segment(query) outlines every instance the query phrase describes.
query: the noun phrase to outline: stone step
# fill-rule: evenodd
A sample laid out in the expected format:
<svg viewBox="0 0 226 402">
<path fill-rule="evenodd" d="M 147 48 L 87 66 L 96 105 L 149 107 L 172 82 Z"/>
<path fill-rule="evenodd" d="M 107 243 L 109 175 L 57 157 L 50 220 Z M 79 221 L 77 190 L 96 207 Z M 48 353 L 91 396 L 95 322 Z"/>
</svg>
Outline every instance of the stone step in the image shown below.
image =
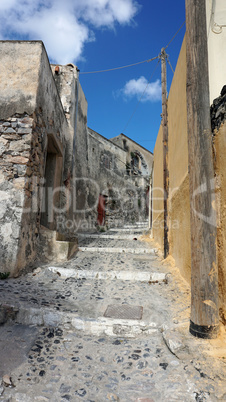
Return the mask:
<svg viewBox="0 0 226 402">
<path fill-rule="evenodd" d="M 124 228 L 127 229 L 137 230 L 138 229 L 148 230 L 148 225 L 139 225 L 135 226 L 133 225 L 125 225 Z"/>
<path fill-rule="evenodd" d="M 138 249 L 130 248 L 126 248 L 100 247 L 80 247 L 79 246 L 78 251 L 84 252 L 88 251 L 89 252 L 108 253 L 121 253 L 140 254 L 149 254 L 156 255 L 157 251 L 157 249 L 137 248 Z"/>
<path fill-rule="evenodd" d="M 48 262 L 55 261 L 62 262 L 67 261 L 74 256 L 78 249 L 78 240 L 77 236 L 73 236 L 69 238 L 65 236 L 56 231 L 47 228 L 41 225 L 40 230 L 40 240 L 42 247 L 42 252 L 41 259 Z"/>
<path fill-rule="evenodd" d="M 78 238 L 92 239 L 104 239 L 121 240 L 133 240 L 135 236 L 134 234 L 130 234 L 130 233 L 126 235 L 108 234 L 100 234 L 102 235 L 96 234 L 79 234 Z"/>
<path fill-rule="evenodd" d="M 75 329 L 84 333 L 97 336 L 104 335 L 115 337 L 121 336 L 126 337 L 135 337 L 139 335 L 146 334 L 146 335 L 158 332 L 163 326 L 158 327 L 156 323 L 151 321 L 150 322 L 141 320 L 125 319 L 119 319 L 100 317 L 96 319 L 79 317 L 72 313 L 62 312 L 49 309 L 42 309 L 21 307 L 17 314 L 15 322 L 18 324 L 50 327 L 54 327 L 63 326 L 68 329 Z"/>
<path fill-rule="evenodd" d="M 143 221 L 141 222 L 136 222 L 132 224 L 131 223 L 127 224 L 124 225 L 125 229 L 127 227 L 139 227 L 148 226 L 149 224 L 149 222 L 147 221 Z"/>
<path fill-rule="evenodd" d="M 123 337 L 134 338 L 138 336 L 143 334 L 148 335 L 159 332 L 161 328 L 157 327 L 156 323 L 152 322 L 148 322 L 137 320 L 114 319 L 102 317 L 100 317 L 96 320 L 92 320 L 88 319 L 84 320 L 79 318 L 74 318 L 72 321 L 72 327 L 83 332 L 98 336 L 102 335 L 106 335 L 114 337 L 123 336 Z"/>
<path fill-rule="evenodd" d="M 134 337 L 144 334 L 150 334 L 158 332 L 162 323 L 155 311 L 150 305 L 154 301 L 147 303 L 139 298 L 132 298 L 130 304 L 124 302 L 125 299 L 118 301 L 118 298 L 111 298 L 108 291 L 101 295 L 101 300 L 95 301 L 90 301 L 90 289 L 92 289 L 92 283 L 99 281 L 101 287 L 111 289 L 112 287 L 117 288 L 121 286 L 125 288 L 131 285 L 134 290 L 134 284 L 141 283 L 136 289 L 142 289 L 145 284 L 149 285 L 154 284 L 168 284 L 168 273 L 131 270 L 94 271 L 85 269 L 76 269 L 51 266 L 45 268 L 45 274 L 40 267 L 34 272 L 30 278 L 37 276 L 37 286 L 39 283 L 40 279 L 46 277 L 48 281 L 42 285 L 52 291 L 52 297 L 46 299 L 46 295 L 42 292 L 40 297 L 47 303 L 38 306 L 34 304 L 29 306 L 27 300 L 20 297 L 4 299 L 4 304 L 1 306 L 9 316 L 2 311 L 2 315 L 5 322 L 10 319 L 16 323 L 26 325 L 53 327 L 62 326 L 68 329 L 75 329 L 89 335 L 100 335 Z M 84 285 L 83 296 L 79 298 L 75 290 L 74 297 L 70 301 L 66 301 L 64 295 L 62 299 L 57 296 L 62 295 L 58 291 L 62 285 L 68 278 L 75 281 L 67 283 L 75 283 L 80 280 L 84 280 Z M 71 288 L 67 287 L 70 292 L 74 287 L 70 284 Z M 107 311 L 109 307 L 113 308 L 113 314 L 111 310 Z M 30 303 L 36 303 L 36 301 L 31 299 Z M 37 289 L 35 281 L 34 290 Z M 135 295 L 139 296 L 139 290 Z M 137 314 L 137 308 L 141 313 Z"/>
<path fill-rule="evenodd" d="M 81 270 L 67 269 L 69 268 L 54 267 L 47 267 L 51 272 L 56 273 L 63 278 L 81 278 L 92 279 L 109 280 L 107 279 L 113 280 L 113 279 L 125 281 L 137 281 L 153 283 L 159 283 L 167 281 L 167 274 L 161 273 L 140 272 L 134 271 L 108 271 L 102 272 L 104 271 Z"/>
<path fill-rule="evenodd" d="M 126 232 L 131 233 L 131 234 L 135 232 L 135 233 L 139 233 L 142 234 L 144 230 L 139 228 L 133 228 L 135 229 L 129 228 L 111 228 L 108 233 L 111 232 Z"/>
</svg>

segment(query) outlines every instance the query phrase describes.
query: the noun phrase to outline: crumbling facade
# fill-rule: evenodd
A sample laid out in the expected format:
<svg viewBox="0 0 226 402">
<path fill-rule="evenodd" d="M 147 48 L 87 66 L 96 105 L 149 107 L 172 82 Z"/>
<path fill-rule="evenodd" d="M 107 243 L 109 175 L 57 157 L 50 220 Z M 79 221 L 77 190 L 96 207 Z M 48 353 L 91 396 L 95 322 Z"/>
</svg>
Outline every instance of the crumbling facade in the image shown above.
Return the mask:
<svg viewBox="0 0 226 402">
<path fill-rule="evenodd" d="M 37 240 L 39 236 L 41 224 L 46 222 L 48 213 L 55 213 L 42 207 L 45 172 L 48 176 L 47 180 L 51 180 L 52 189 L 62 185 L 65 179 L 71 152 L 70 147 L 71 140 L 67 122 L 51 71 L 49 63 L 43 44 L 39 42 L 0 42 L 0 60 L 2 75 L 0 93 L 0 130 L 1 136 L 0 141 L 1 147 L 0 174 L 1 198 L 0 202 L 1 214 L 1 226 L 0 231 L 1 241 L 0 254 L 2 271 L 8 271 L 16 275 L 24 266 L 34 262 L 37 254 Z M 59 203 L 59 194 L 55 194 L 55 202 Z M 52 170 L 51 179 L 49 177 Z"/>
<path fill-rule="evenodd" d="M 0 65 L 1 69 L 0 98 L 0 246 L 1 272 L 8 272 L 16 277 L 24 268 L 35 265 L 39 260 L 48 261 L 56 259 L 68 259 L 76 250 L 76 234 L 78 230 L 96 230 L 98 225 L 117 224 L 142 219 L 147 216 L 144 186 L 148 185 L 150 169 L 146 169 L 145 174 L 139 173 L 136 179 L 127 173 L 127 157 L 124 149 L 87 128 L 87 101 L 80 85 L 76 66 L 69 64 L 65 66 L 50 65 L 43 43 L 39 41 L 0 41 Z M 98 222 L 98 216 L 100 209 L 100 197 L 106 201 L 104 208 L 104 221 Z M 140 154 L 149 168 L 152 164 L 153 156 L 150 152 L 143 156 L 143 149 Z M 128 185 L 130 200 L 122 196 L 122 190 Z M 130 204 L 132 195 L 136 194 L 137 208 Z M 144 184 L 142 190 L 138 189 L 142 180 Z"/>
<path fill-rule="evenodd" d="M 92 130 L 88 128 L 88 165 L 90 170 L 89 175 L 99 187 L 99 195 L 105 197 L 98 200 L 105 204 L 106 213 L 104 218 L 100 224 L 110 227 L 117 226 L 122 226 L 127 223 L 132 223 L 147 220 L 149 212 L 149 194 L 150 178 L 153 161 L 153 154 L 123 134 L 109 140 Z M 125 145 L 125 141 L 130 145 Z M 136 160 L 136 165 L 133 161 Z"/>
</svg>

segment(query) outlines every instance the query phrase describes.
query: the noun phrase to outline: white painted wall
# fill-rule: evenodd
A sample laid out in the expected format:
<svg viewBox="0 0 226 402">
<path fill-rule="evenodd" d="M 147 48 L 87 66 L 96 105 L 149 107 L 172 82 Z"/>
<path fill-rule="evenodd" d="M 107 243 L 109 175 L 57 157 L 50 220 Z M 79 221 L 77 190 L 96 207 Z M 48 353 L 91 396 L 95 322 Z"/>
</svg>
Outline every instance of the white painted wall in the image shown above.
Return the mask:
<svg viewBox="0 0 226 402">
<path fill-rule="evenodd" d="M 209 51 L 209 70 L 210 92 L 210 104 L 212 104 L 214 99 L 220 96 L 220 93 L 223 86 L 226 85 L 226 0 L 206 0 L 207 18 L 208 49 Z"/>
</svg>

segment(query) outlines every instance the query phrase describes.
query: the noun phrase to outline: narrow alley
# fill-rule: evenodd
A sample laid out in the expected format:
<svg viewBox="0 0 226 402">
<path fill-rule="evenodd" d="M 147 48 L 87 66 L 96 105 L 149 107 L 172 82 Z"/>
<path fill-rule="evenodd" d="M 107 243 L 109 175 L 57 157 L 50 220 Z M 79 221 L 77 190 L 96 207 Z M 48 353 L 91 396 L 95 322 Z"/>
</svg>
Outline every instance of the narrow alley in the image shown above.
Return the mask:
<svg viewBox="0 0 226 402">
<path fill-rule="evenodd" d="M 144 231 L 142 225 L 120 229 L 114 229 L 98 234 L 79 234 L 79 250 L 73 259 L 66 263 L 43 267 L 18 278 L 2 280 L 0 284 L 0 324 L 0 375 L 3 379 L 0 389 L 0 401 L 20 402 L 47 401 L 84 401 L 88 402 L 122 401 L 152 402 L 171 401 L 226 401 L 225 361 L 222 357 L 226 349 L 221 347 L 226 338 L 224 333 L 216 340 L 204 340 L 195 338 L 188 332 L 190 311 L 190 294 L 189 287 L 180 275 L 178 270 L 159 256 L 158 251 L 148 235 L 140 237 Z"/>
</svg>

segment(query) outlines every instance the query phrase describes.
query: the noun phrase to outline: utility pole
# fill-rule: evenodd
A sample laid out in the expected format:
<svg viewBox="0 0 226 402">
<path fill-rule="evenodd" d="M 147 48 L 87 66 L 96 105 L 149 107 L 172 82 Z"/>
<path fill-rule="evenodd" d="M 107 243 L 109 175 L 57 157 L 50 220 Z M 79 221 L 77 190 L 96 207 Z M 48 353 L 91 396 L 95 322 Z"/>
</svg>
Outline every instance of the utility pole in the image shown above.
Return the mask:
<svg viewBox="0 0 226 402">
<path fill-rule="evenodd" d="M 216 216 L 215 212 L 214 175 L 210 113 L 209 84 L 208 57 L 206 18 L 206 0 L 186 0 L 187 48 L 187 111 L 189 174 L 190 190 L 190 206 L 191 212 L 190 216 L 191 230 L 191 310 L 190 333 L 199 338 L 213 338 L 217 337 L 219 329 L 218 286 L 218 273 L 216 252 L 217 242 Z"/>
<path fill-rule="evenodd" d="M 167 258 L 169 251 L 168 228 L 168 208 L 169 186 L 169 181 L 168 158 L 168 121 L 167 98 L 167 89 L 166 66 L 166 53 L 164 48 L 162 48 L 160 57 L 161 59 L 161 73 L 162 95 L 162 118 L 163 140 L 163 179 L 164 201 L 164 258 Z"/>
</svg>

